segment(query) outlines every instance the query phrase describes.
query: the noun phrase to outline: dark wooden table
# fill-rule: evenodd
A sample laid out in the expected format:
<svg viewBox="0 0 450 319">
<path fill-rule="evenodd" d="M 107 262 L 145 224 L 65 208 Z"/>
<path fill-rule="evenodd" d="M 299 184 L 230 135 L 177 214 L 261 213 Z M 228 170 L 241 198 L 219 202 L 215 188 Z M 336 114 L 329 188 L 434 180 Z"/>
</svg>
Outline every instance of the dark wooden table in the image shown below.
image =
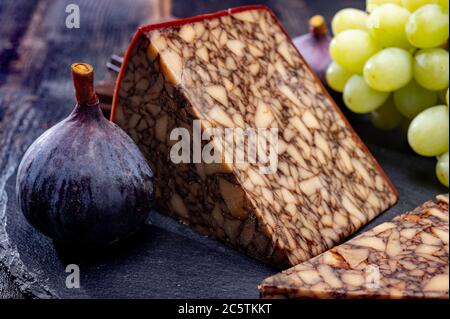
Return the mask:
<svg viewBox="0 0 450 319">
<path fill-rule="evenodd" d="M 70 112 L 74 103 L 69 67 L 73 61 L 87 61 L 95 66 L 97 80 L 106 77 L 105 65 L 111 53 L 124 50 L 137 27 L 160 15 L 155 9 L 155 0 L 1 0 L 0 5 L 0 282 L 0 298 L 45 297 L 223 297 L 258 297 L 256 286 L 260 280 L 277 271 L 244 256 L 216 242 L 203 237 L 159 214 L 154 214 L 151 227 L 134 242 L 127 243 L 116 252 L 105 252 L 92 258 L 60 250 L 25 224 L 15 204 L 14 175 L 23 152 L 35 138 Z M 434 177 L 434 160 L 415 156 L 407 147 L 399 132 L 379 133 L 361 118 L 351 117 L 352 122 L 398 188 L 402 197 L 398 205 L 365 227 L 371 227 L 427 200 L 439 193 L 447 192 Z M 264 4 L 272 8 L 290 34 L 295 37 L 308 31 L 307 20 L 313 14 L 322 13 L 329 21 L 336 11 L 345 7 L 364 7 L 364 0 L 270 0 L 264 1 L 214 0 L 174 0 L 172 13 L 179 18 L 246 4 Z M 85 266 L 86 275 L 83 279 L 86 286 L 82 291 L 64 291 L 58 282 L 65 280 L 64 264 L 78 262 Z M 79 4 L 81 12 L 81 29 L 67 29 L 65 7 L 71 3 Z"/>
</svg>

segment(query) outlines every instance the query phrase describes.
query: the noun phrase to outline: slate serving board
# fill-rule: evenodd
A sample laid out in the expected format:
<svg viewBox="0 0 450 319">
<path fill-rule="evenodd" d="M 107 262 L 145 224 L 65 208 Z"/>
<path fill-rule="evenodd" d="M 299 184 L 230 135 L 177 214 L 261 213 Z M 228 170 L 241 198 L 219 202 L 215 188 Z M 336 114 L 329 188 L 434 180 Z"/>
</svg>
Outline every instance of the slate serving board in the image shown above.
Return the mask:
<svg viewBox="0 0 450 319">
<path fill-rule="evenodd" d="M 68 65 L 75 60 L 84 60 L 95 64 L 97 78 L 104 78 L 104 66 L 109 54 L 125 47 L 136 27 L 148 20 L 151 1 L 141 0 L 126 4 L 121 0 L 95 1 L 41 0 L 37 1 L 16 0 L 0 2 L 0 18 L 14 20 L 14 28 L 0 26 L 0 39 L 9 41 L 10 46 L 0 45 L 0 297 L 61 298 L 258 298 L 257 286 L 262 280 L 278 271 L 249 258 L 213 240 L 204 237 L 164 215 L 153 212 L 148 225 L 137 236 L 122 244 L 100 251 L 82 251 L 58 245 L 38 233 L 28 225 L 19 211 L 15 199 L 15 173 L 21 157 L 26 149 L 38 135 L 69 113 L 73 103 Z M 449 190 L 439 184 L 434 175 L 435 160 L 414 155 L 407 146 L 400 130 L 384 133 L 374 129 L 365 119 L 348 114 L 351 121 L 400 192 L 402 198 L 396 206 L 380 216 L 362 230 L 368 229 Z M 309 1 L 215 1 L 199 0 L 188 6 L 182 0 L 174 2 L 174 16 L 187 16 L 243 4 L 264 3 L 272 7 L 292 36 L 306 32 L 306 18 L 319 12 L 330 19 L 333 13 L 344 6 L 363 7 L 363 1 L 349 0 L 329 2 L 325 0 Z M 85 28 L 69 32 L 63 28 L 64 8 L 67 3 L 77 3 L 84 14 Z M 67 264 L 77 264 L 80 268 L 80 289 L 68 289 L 65 284 L 68 275 L 65 271 Z"/>
</svg>

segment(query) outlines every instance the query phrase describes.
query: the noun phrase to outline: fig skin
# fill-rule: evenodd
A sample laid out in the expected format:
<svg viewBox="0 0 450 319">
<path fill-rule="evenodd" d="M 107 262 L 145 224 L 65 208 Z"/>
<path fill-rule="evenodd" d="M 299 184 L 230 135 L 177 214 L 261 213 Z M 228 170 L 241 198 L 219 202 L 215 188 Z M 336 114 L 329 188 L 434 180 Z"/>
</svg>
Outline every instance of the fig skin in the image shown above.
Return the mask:
<svg viewBox="0 0 450 319">
<path fill-rule="evenodd" d="M 17 200 L 22 211 L 29 223 L 44 234 L 59 242 L 74 245 L 88 245 L 103 246 L 126 238 L 138 231 L 145 222 L 150 211 L 154 193 L 153 174 L 144 157 L 130 137 L 115 124 L 107 120 L 103 115 L 98 105 L 77 104 L 73 112 L 65 119 L 42 134 L 27 150 L 19 166 L 16 185 Z"/>
<path fill-rule="evenodd" d="M 321 16 L 314 16 L 309 20 L 310 28 L 310 33 L 304 35 L 296 38 L 293 40 L 294 44 L 305 59 L 312 69 L 323 83 L 326 84 L 325 74 L 328 67 L 332 60 L 329 51 L 329 46 L 332 39 L 328 33 L 328 31 L 325 19 Z"/>
</svg>

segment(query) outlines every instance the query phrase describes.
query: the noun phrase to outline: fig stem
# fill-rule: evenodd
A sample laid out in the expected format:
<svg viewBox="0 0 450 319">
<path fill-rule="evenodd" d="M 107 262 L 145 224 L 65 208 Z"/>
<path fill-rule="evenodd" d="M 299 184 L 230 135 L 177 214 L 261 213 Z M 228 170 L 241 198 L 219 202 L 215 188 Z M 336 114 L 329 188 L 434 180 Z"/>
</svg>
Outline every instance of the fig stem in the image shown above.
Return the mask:
<svg viewBox="0 0 450 319">
<path fill-rule="evenodd" d="M 328 31 L 327 25 L 324 17 L 320 15 L 315 15 L 309 20 L 310 32 L 316 37 L 321 37 L 326 35 Z"/>
<path fill-rule="evenodd" d="M 72 75 L 77 103 L 80 105 L 84 104 L 91 105 L 99 104 L 99 100 L 95 92 L 94 85 L 94 71 L 93 67 L 89 64 L 85 63 L 74 63 L 71 67 Z"/>
</svg>

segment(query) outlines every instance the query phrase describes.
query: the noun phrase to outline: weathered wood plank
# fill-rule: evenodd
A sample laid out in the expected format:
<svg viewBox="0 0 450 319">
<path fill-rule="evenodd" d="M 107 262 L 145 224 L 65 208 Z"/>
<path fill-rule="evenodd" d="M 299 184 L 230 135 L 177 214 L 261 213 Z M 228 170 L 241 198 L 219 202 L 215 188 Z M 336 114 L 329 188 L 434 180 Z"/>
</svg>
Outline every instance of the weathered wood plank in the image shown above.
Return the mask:
<svg viewBox="0 0 450 319">
<path fill-rule="evenodd" d="M 47 239 L 42 239 L 37 233 L 22 229 L 14 234 L 14 225 L 10 223 L 8 229 L 14 237 L 8 235 L 6 212 L 12 221 L 20 215 L 14 202 L 14 173 L 25 149 L 39 134 L 65 116 L 72 108 L 74 103 L 69 66 L 72 62 L 81 60 L 92 63 L 96 69 L 96 79 L 102 79 L 106 72 L 104 66 L 111 53 L 123 51 L 138 25 L 147 23 L 161 12 L 168 12 L 163 5 L 160 9 L 151 10 L 156 0 L 104 0 L 100 1 L 80 0 L 42 0 L 36 1 L 20 0 L 2 1 L 0 3 L 0 18 L 12 22 L 17 17 L 17 25 L 13 27 L 0 26 L 0 57 L 6 57 L 0 60 L 0 217 L 0 232 L 7 235 L 0 239 L 0 297 L 41 296 L 53 295 L 40 285 L 34 286 L 38 277 L 27 266 L 37 269 L 50 260 L 60 268 L 58 256 L 40 256 L 30 249 L 20 236 L 40 240 L 33 247 L 41 246 L 50 254 L 54 249 Z M 402 194 L 400 204 L 366 227 L 371 227 L 404 211 L 446 190 L 438 184 L 433 175 L 434 160 L 415 156 L 405 148 L 392 147 L 387 150 L 378 131 L 367 131 L 364 122 L 359 130 L 370 145 L 374 153 Z M 298 35 L 307 31 L 307 18 L 316 13 L 322 13 L 328 18 L 341 7 L 363 7 L 364 0 L 318 1 L 297 0 L 285 1 L 218 1 L 198 0 L 194 1 L 174 0 L 173 15 L 182 17 L 214 11 L 237 5 L 256 3 L 266 4 L 273 8 L 291 35 Z M 67 29 L 65 25 L 65 6 L 70 3 L 79 4 L 81 12 L 81 29 Z M 267 273 L 267 269 L 242 261 L 246 265 L 248 273 L 257 278 Z M 157 225 L 175 233 L 176 224 L 166 221 L 156 221 Z M 163 242 L 169 247 L 179 239 L 160 233 Z M 202 239 L 197 235 L 192 235 L 194 249 L 207 252 L 197 244 Z M 228 271 L 227 276 L 221 279 L 229 295 L 234 288 L 224 284 L 233 276 Z M 172 267 L 174 283 L 181 280 L 176 267 Z M 233 268 L 242 260 L 234 254 L 231 260 Z M 221 246 L 213 246 L 213 250 L 233 254 Z M 206 296 L 205 288 L 197 282 L 191 282 Z M 143 284 L 139 272 L 130 276 Z M 247 279 L 244 289 L 251 289 L 253 283 Z M 130 288 L 130 293 L 139 294 L 139 287 Z M 21 259 L 14 255 L 17 249 L 22 249 Z M 37 266 L 29 261 L 39 258 L 41 263 Z M 88 290 L 96 297 L 95 287 L 89 286 Z M 220 269 L 210 268 L 210 274 L 216 274 Z M 102 265 L 104 272 L 110 266 L 105 261 Z M 180 227 L 179 233 L 185 235 L 188 230 Z M 140 264 L 133 266 L 143 268 L 144 262 L 140 259 Z M 7 39 L 12 46 L 4 45 L 3 39 Z M 177 260 L 178 256 L 171 256 L 166 260 Z M 40 278 L 53 276 L 44 272 Z M 248 296 L 252 291 L 243 291 L 242 295 Z M 153 261 L 158 269 L 166 268 Z M 202 281 L 199 274 L 194 280 Z M 179 246 L 180 255 L 185 250 Z M 89 276 L 100 273 L 93 271 Z M 157 279 L 160 274 L 152 274 Z M 129 285 L 133 281 L 124 280 Z M 136 253 L 142 259 L 142 253 Z M 187 291 L 180 288 L 176 291 Z"/>
<path fill-rule="evenodd" d="M 5 230 L 8 224 L 6 216 L 7 208 L 11 201 L 15 201 L 14 194 L 8 196 L 5 187 L 8 180 L 16 169 L 21 156 L 27 147 L 34 139 L 42 128 L 39 119 L 49 115 L 44 111 L 39 113 L 38 110 L 33 108 L 33 104 L 36 100 L 36 96 L 11 91 L 7 91 L 3 89 L 0 93 L 0 109 L 3 112 L 1 117 L 3 124 L 0 128 L 0 229 Z M 30 295 L 29 291 L 29 287 L 34 284 L 34 279 L 29 276 L 27 268 L 23 264 L 18 253 L 14 249 L 7 236 L 5 231 L 0 232 L 0 268 L 4 269 L 8 269 L 8 273 L 3 275 L 6 281 L 0 281 L 0 288 L 3 292 L 2 294 L 9 294 L 16 295 L 16 291 L 20 291 L 21 295 Z M 16 289 L 11 290 L 11 282 Z"/>
<path fill-rule="evenodd" d="M 35 93 L 43 92 L 61 96 L 71 96 L 70 72 L 69 65 L 75 61 L 83 60 L 92 63 L 96 69 L 96 78 L 103 78 L 105 71 L 105 67 L 109 54 L 126 46 L 138 25 L 147 19 L 150 13 L 149 2 L 142 0 L 134 1 L 134 5 L 124 5 L 122 1 L 115 0 L 95 1 L 81 0 L 77 1 L 63 0 L 41 0 L 38 5 L 29 24 L 28 29 L 18 47 L 18 57 L 11 65 L 12 70 L 6 80 L 9 84 L 17 84 L 30 89 Z M 65 24 L 66 15 L 65 10 L 70 3 L 76 3 L 80 9 L 80 29 L 68 29 Z"/>
<path fill-rule="evenodd" d="M 6 198 L 5 183 L 14 172 L 24 151 L 37 136 L 68 114 L 73 107 L 74 101 L 70 73 L 70 64 L 76 61 L 86 61 L 96 66 L 96 79 L 104 77 L 106 70 L 105 65 L 110 54 L 126 47 L 135 31 L 137 26 L 148 21 L 155 1 L 139 0 L 126 2 L 119 0 L 89 1 L 51 0 L 29 1 L 15 0 L 0 3 L 0 18 L 8 23 L 9 27 L 2 25 L 0 32 L 2 46 L 0 50 L 1 63 L 0 68 L 0 197 L 0 212 L 4 212 L 9 201 L 15 198 Z M 9 286 L 12 279 L 26 295 L 27 280 L 34 280 L 27 276 L 27 270 L 20 265 L 20 260 L 3 252 L 10 248 L 4 239 L 0 243 L 0 264 L 7 265 L 9 272 L 8 280 L 0 280 L 1 296 L 17 295 Z M 72 2 L 80 6 L 80 29 L 67 29 L 65 23 L 66 16 L 65 7 Z M 0 222 L 0 227 L 6 228 L 6 219 Z M 163 13 L 165 9 L 161 9 L 153 17 Z"/>
<path fill-rule="evenodd" d="M 24 297 L 15 284 L 13 279 L 9 272 L 9 270 L 4 266 L 0 264 L 0 299 L 23 299 Z"/>
<path fill-rule="evenodd" d="M 10 63 L 17 58 L 17 48 L 24 34 L 28 28 L 29 19 L 30 20 L 38 1 L 21 0 L 2 0 L 0 3 L 0 80 L 0 86 L 5 83 L 6 77 L 10 72 Z"/>
</svg>

